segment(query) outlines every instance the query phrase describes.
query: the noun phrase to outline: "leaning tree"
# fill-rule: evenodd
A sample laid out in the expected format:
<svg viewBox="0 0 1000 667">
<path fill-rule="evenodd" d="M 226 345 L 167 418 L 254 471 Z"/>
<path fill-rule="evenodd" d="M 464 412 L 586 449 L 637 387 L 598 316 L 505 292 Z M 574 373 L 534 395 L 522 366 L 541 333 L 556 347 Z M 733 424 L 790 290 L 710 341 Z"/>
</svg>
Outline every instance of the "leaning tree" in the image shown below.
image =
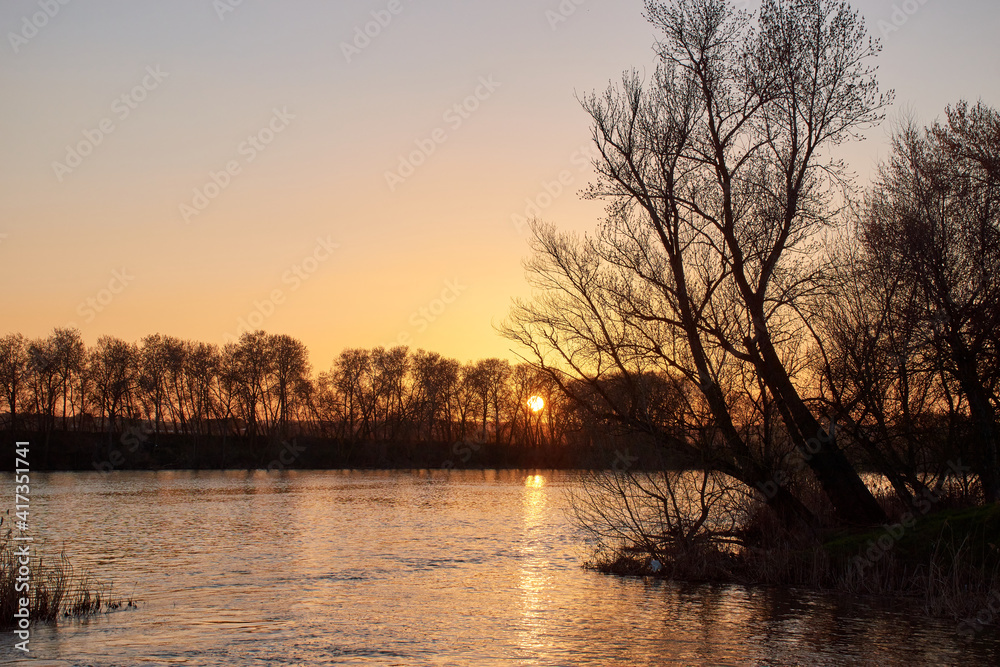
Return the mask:
<svg viewBox="0 0 1000 667">
<path fill-rule="evenodd" d="M 786 484 L 810 470 L 842 522 L 873 525 L 886 519 L 883 511 L 842 449 L 835 432 L 805 393 L 815 382 L 803 360 L 812 325 L 802 305 L 826 287 L 827 268 L 818 249 L 821 235 L 837 222 L 843 166 L 831 158 L 831 149 L 878 121 L 889 96 L 879 94 L 871 61 L 880 48 L 869 36 L 858 13 L 846 3 L 829 0 L 766 0 L 753 16 L 724 0 L 647 1 L 645 14 L 662 36 L 656 47 L 660 63 L 649 81 L 632 72 L 604 93 L 585 96 L 581 103 L 592 119 L 598 179 L 586 193 L 607 203 L 609 214 L 594 237 L 575 238 L 535 224 L 534 256 L 526 266 L 538 298 L 516 303 L 503 332 L 532 350 L 535 362 L 569 389 L 571 379 L 588 383 L 598 392 L 609 374 L 636 378 L 652 369 L 683 379 L 696 388 L 711 417 L 712 437 L 663 441 L 761 491 L 775 510 L 791 522 L 813 520 Z M 653 430 L 642 410 L 642 385 L 634 383 L 627 410 L 607 399 L 608 412 L 639 429 Z M 749 428 L 747 414 L 777 421 L 763 436 Z"/>
</svg>

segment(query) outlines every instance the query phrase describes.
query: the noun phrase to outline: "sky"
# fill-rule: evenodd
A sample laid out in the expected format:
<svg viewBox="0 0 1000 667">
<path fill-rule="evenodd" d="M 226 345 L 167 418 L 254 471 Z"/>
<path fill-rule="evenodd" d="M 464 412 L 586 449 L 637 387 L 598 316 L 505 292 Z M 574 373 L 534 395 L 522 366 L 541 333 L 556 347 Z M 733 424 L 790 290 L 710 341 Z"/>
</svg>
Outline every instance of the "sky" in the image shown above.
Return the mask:
<svg viewBox="0 0 1000 667">
<path fill-rule="evenodd" d="M 249 328 L 292 335 L 308 345 L 314 367 L 325 371 L 341 349 L 403 343 L 467 361 L 492 356 L 515 358 L 512 344 L 494 333 L 514 297 L 529 295 L 521 263 L 528 251 L 526 231 L 518 221 L 533 214 L 566 229 L 591 230 L 602 217 L 603 205 L 578 196 L 592 175 L 587 159 L 590 126 L 576 96 L 604 88 L 628 69 L 653 72 L 655 31 L 643 20 L 641 0 L 339 0 L 127 0 L 5 0 L 0 6 L 0 316 L 0 331 L 40 338 L 58 326 L 77 326 L 89 345 L 105 334 L 135 342 L 151 332 L 222 344 Z M 884 46 L 878 62 L 881 88 L 896 90 L 889 120 L 910 117 L 926 125 L 963 97 L 1000 107 L 1000 4 L 993 0 L 858 0 L 854 3 Z M 863 184 L 888 152 L 890 122 L 841 150 Z M 760 2 L 738 0 L 752 10 Z"/>
</svg>

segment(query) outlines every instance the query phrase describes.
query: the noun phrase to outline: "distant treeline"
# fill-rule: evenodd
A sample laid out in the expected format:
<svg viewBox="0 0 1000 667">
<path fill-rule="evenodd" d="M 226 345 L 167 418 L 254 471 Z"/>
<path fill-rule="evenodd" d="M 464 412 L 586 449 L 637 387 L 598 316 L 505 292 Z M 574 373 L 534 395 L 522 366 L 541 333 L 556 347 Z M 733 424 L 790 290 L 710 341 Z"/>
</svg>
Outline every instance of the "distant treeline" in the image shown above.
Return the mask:
<svg viewBox="0 0 1000 667">
<path fill-rule="evenodd" d="M 430 352 L 403 347 L 343 350 L 328 371 L 313 374 L 305 345 L 293 337 L 259 332 L 246 333 L 236 342 L 220 346 L 155 334 L 134 343 L 105 335 L 88 348 L 77 329 L 56 328 L 47 338 L 27 339 L 17 332 L 0 338 L 0 388 L 3 392 L 0 431 L 10 438 L 27 438 L 37 445 L 35 466 L 45 469 L 219 468 L 374 467 L 611 467 L 623 454 L 595 445 L 592 418 L 571 405 L 548 376 L 527 365 L 494 358 L 465 363 Z M 533 411 L 527 401 L 536 396 L 545 401 L 542 410 Z"/>
<path fill-rule="evenodd" d="M 15 332 L 0 339 L 0 431 L 9 440 L 26 439 L 34 444 L 32 465 L 38 469 L 77 470 L 252 468 L 574 468 L 635 469 L 699 466 L 703 463 L 676 454 L 678 439 L 712 442 L 718 429 L 692 412 L 700 391 L 696 384 L 668 373 L 648 372 L 636 377 L 611 372 L 598 382 L 584 381 L 495 358 L 464 363 L 430 352 L 403 347 L 343 350 L 326 372 L 313 373 L 305 345 L 291 336 L 256 331 L 222 347 L 153 333 L 134 343 L 105 335 L 88 348 L 77 329 L 58 328 L 45 338 L 29 339 Z M 939 411 L 932 400 L 910 418 L 919 428 L 888 427 L 882 441 L 910 460 L 910 471 L 939 469 L 953 456 L 970 455 L 956 437 L 956 409 Z M 862 468 L 882 471 L 857 444 L 857 424 L 850 428 Z M 656 424 L 653 435 L 631 423 L 640 415 Z M 528 405 L 531 397 L 541 397 L 545 406 L 536 412 Z M 877 437 L 875 430 L 865 429 L 865 438 Z M 4 459 L 0 469 L 10 469 L 12 462 Z M 645 398 L 634 404 L 636 390 Z"/>
</svg>

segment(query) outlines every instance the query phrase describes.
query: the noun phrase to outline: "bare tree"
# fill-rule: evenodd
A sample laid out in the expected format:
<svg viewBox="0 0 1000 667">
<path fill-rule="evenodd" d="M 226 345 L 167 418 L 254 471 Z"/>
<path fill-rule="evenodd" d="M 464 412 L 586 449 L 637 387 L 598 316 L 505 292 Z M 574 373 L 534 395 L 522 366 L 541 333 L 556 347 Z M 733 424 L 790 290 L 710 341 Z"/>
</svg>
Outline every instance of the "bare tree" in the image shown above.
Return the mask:
<svg viewBox="0 0 1000 667">
<path fill-rule="evenodd" d="M 11 433 L 16 433 L 18 409 L 23 397 L 28 370 L 29 357 L 27 351 L 27 343 L 20 333 L 6 335 L 0 339 L 0 385 L 9 416 L 9 425 Z"/>
<path fill-rule="evenodd" d="M 219 411 L 214 396 L 214 391 L 218 381 L 220 359 L 218 348 L 214 345 L 188 341 L 183 344 L 186 351 L 184 357 L 184 390 L 190 410 L 190 421 L 194 426 L 193 431 L 196 436 L 209 434 L 205 424 Z"/>
<path fill-rule="evenodd" d="M 652 368 L 670 369 L 699 387 L 725 445 L 730 470 L 752 485 L 766 485 L 775 477 L 740 432 L 726 386 L 751 370 L 759 381 L 759 400 L 769 400 L 781 418 L 784 434 L 820 484 L 842 520 L 866 524 L 880 523 L 886 516 L 838 444 L 833 430 L 824 426 L 802 393 L 804 364 L 798 362 L 806 322 L 799 305 L 822 284 L 822 263 L 811 260 L 818 236 L 831 222 L 829 206 L 839 184 L 839 165 L 824 158 L 829 148 L 851 137 L 860 128 L 878 121 L 886 98 L 879 96 L 869 61 L 879 47 L 868 39 L 860 16 L 843 2 L 766 0 L 754 18 L 723 0 L 647 1 L 647 16 L 663 35 L 657 47 L 661 63 L 650 83 L 628 73 L 619 86 L 581 100 L 592 119 L 598 177 L 588 195 L 609 202 L 609 216 L 596 237 L 577 242 L 539 227 L 535 250 L 541 261 L 528 266 L 542 287 L 571 294 L 573 298 L 517 306 L 509 334 L 546 355 L 541 347 L 577 346 L 560 360 L 575 376 L 595 378 L 610 369 L 627 376 Z M 768 499 L 784 516 L 803 518 L 802 505 L 781 490 Z"/>
<path fill-rule="evenodd" d="M 408 388 L 406 384 L 409 368 L 408 348 L 404 346 L 397 346 L 387 350 L 380 346 L 371 350 L 372 368 L 372 396 L 371 401 L 376 411 L 375 421 L 382 439 L 392 440 L 400 435 L 403 423 L 407 417 L 408 405 Z"/>
<path fill-rule="evenodd" d="M 100 410 L 100 415 L 108 436 L 109 456 L 113 441 L 113 436 L 117 431 L 119 420 L 132 414 L 135 402 L 135 392 L 138 381 L 139 355 L 139 348 L 135 345 L 114 337 L 102 336 L 90 354 L 90 365 L 93 382 L 94 401 Z"/>
<path fill-rule="evenodd" d="M 159 436 L 166 407 L 168 387 L 168 367 L 167 348 L 163 336 L 154 333 L 143 338 L 139 346 L 139 353 L 138 384 L 140 400 L 144 404 L 147 418 L 154 422 L 154 445 L 158 444 Z"/>
<path fill-rule="evenodd" d="M 267 401 L 269 390 L 268 385 L 273 366 L 273 360 L 270 356 L 267 335 L 264 331 L 245 332 L 230 350 L 228 369 L 233 382 L 232 387 L 235 398 L 235 411 L 246 423 L 247 432 L 253 447 L 259 437 L 267 431 L 269 417 Z"/>
<path fill-rule="evenodd" d="M 61 391 L 60 364 L 54 336 L 42 339 L 36 339 L 29 342 L 27 349 L 31 402 L 36 421 L 35 428 L 44 434 L 44 444 L 47 455 L 52 432 L 55 426 L 56 407 Z"/>
<path fill-rule="evenodd" d="M 49 339 L 54 360 L 57 377 L 61 390 L 62 400 L 61 412 L 64 431 L 68 428 L 68 417 L 72 410 L 74 383 L 83 371 L 86 361 L 86 348 L 79 329 L 56 328 Z"/>
<path fill-rule="evenodd" d="M 451 439 L 450 427 L 450 398 L 456 387 L 459 373 L 459 362 L 446 358 L 437 353 L 418 350 L 413 354 L 411 365 L 412 381 L 415 386 L 415 409 L 418 426 L 417 435 L 422 435 L 431 442 L 437 438 L 442 441 Z"/>
<path fill-rule="evenodd" d="M 932 445 L 935 410 L 941 406 L 940 376 L 935 363 L 927 356 L 914 319 L 914 290 L 905 284 L 901 273 L 890 267 L 868 261 L 854 239 L 849 239 L 840 249 L 835 289 L 823 299 L 817 310 L 823 314 L 816 333 L 823 339 L 823 354 L 816 357 L 830 409 L 839 416 L 842 431 L 864 451 L 869 461 L 889 482 L 904 505 L 914 508 L 915 498 L 924 496 L 928 490 L 926 473 L 935 467 Z"/>
<path fill-rule="evenodd" d="M 982 104 L 971 107 L 964 101 L 946 110 L 946 121 L 922 132 L 912 125 L 902 128 L 894 138 L 892 156 L 880 171 L 879 179 L 867 200 L 860 233 L 867 260 L 879 270 L 890 270 L 899 276 L 900 289 L 911 296 L 892 311 L 896 328 L 911 326 L 917 347 L 933 352 L 942 371 L 952 378 L 967 402 L 972 437 L 977 446 L 975 464 L 986 500 L 1000 500 L 1000 460 L 998 456 L 997 390 L 1000 379 L 997 332 L 1000 328 L 1000 113 Z"/>
<path fill-rule="evenodd" d="M 311 368 L 308 361 L 308 351 L 303 343 L 287 335 L 274 335 L 269 338 L 269 355 L 273 358 L 274 372 L 273 393 L 278 403 L 276 428 L 278 438 L 286 437 L 289 419 L 295 408 L 295 398 L 301 394 L 304 389 L 304 385 L 310 383 Z"/>
</svg>

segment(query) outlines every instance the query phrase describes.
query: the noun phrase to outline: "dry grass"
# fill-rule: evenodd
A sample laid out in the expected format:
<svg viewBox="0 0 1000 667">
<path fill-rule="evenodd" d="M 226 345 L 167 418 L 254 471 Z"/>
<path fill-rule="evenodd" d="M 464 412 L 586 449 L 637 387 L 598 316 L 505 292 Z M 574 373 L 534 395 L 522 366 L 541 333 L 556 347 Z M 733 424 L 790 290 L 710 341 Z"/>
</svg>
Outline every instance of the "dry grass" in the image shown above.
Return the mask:
<svg viewBox="0 0 1000 667">
<path fill-rule="evenodd" d="M 657 547 L 654 554 L 645 544 L 620 542 L 610 547 L 606 544 L 585 566 L 598 571 L 622 575 L 662 577 L 684 582 L 718 582 L 805 587 L 878 599 L 903 601 L 927 614 L 959 620 L 974 617 L 1000 597 L 1000 505 L 958 508 L 954 504 L 942 502 L 936 511 L 920 517 L 903 529 L 886 527 L 865 531 L 827 531 L 816 537 L 786 531 L 763 506 L 747 508 L 741 543 L 715 542 L 710 537 L 688 549 Z"/>
<path fill-rule="evenodd" d="M 0 538 L 0 627 L 10 627 L 14 621 L 14 614 L 19 610 L 19 601 L 27 592 L 31 622 L 53 622 L 61 618 L 82 617 L 126 607 L 138 607 L 133 598 L 125 599 L 113 596 L 110 589 L 93 583 L 88 576 L 76 572 L 65 553 L 53 561 L 37 555 L 37 547 L 33 547 L 30 565 L 30 584 L 27 591 L 18 591 L 18 557 L 15 550 L 22 545 L 13 540 L 11 533 L 8 529 Z"/>
</svg>

